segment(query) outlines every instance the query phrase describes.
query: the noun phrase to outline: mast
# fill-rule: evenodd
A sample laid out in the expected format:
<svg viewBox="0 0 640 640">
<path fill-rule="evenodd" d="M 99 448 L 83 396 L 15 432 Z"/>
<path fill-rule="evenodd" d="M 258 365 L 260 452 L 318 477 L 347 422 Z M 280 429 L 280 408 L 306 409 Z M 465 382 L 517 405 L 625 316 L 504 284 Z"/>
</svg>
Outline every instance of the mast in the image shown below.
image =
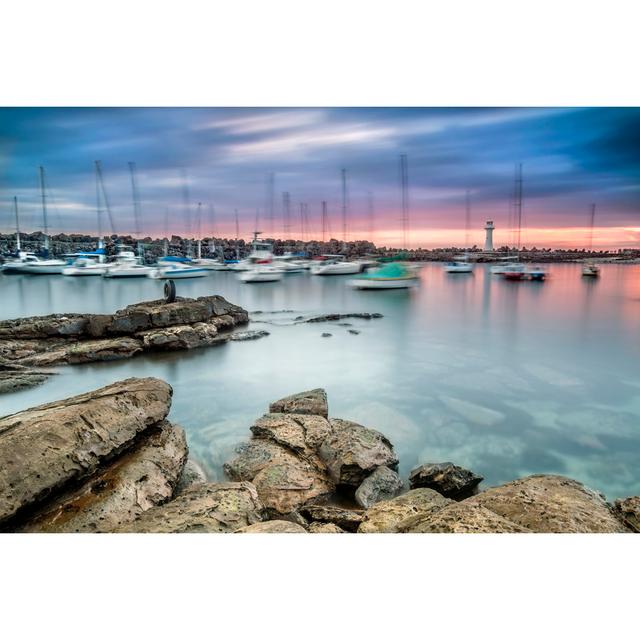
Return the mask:
<svg viewBox="0 0 640 640">
<path fill-rule="evenodd" d="M 326 240 L 327 222 L 327 205 L 326 201 L 322 201 L 321 227 L 322 240 L 323 244 Z"/>
<path fill-rule="evenodd" d="M 163 244 L 163 251 L 165 258 L 168 254 L 169 234 L 169 208 L 167 207 L 165 208 L 164 223 L 164 234 L 165 236 Z"/>
<path fill-rule="evenodd" d="M 301 235 L 301 239 L 304 244 L 305 238 L 305 230 L 304 219 L 305 203 L 300 202 L 302 203 L 299 204 L 300 210 L 300 219 Z"/>
<path fill-rule="evenodd" d="M 269 232 L 272 236 L 275 232 L 274 227 L 274 201 L 275 179 L 275 174 L 272 172 L 268 174 L 267 183 L 267 208 L 269 227 Z"/>
<path fill-rule="evenodd" d="M 286 240 L 290 234 L 290 196 L 289 192 L 283 192 L 283 235 Z"/>
<path fill-rule="evenodd" d="M 202 203 L 198 201 L 197 210 L 196 222 L 197 228 L 197 259 L 201 259 L 201 211 Z"/>
<path fill-rule="evenodd" d="M 470 190 L 467 188 L 465 198 L 465 251 L 468 251 L 469 245 L 469 233 L 470 229 L 471 209 L 471 197 Z"/>
<path fill-rule="evenodd" d="M 407 241 L 409 222 L 409 212 L 408 189 L 408 175 L 407 154 L 400 154 L 400 171 L 401 193 L 402 224 L 403 242 L 403 249 L 407 249 L 408 245 Z"/>
<path fill-rule="evenodd" d="M 589 253 L 592 253 L 593 245 L 593 231 L 595 216 L 596 206 L 593 202 L 590 209 L 590 222 L 589 245 Z"/>
<path fill-rule="evenodd" d="M 374 229 L 375 210 L 374 203 L 374 198 L 373 194 L 370 190 L 367 195 L 368 207 L 368 232 L 369 240 L 373 243 Z"/>
<path fill-rule="evenodd" d="M 514 204 L 514 214 L 517 221 L 517 234 L 516 238 L 517 242 L 516 244 L 518 253 L 520 252 L 521 236 L 522 212 L 523 184 L 523 180 L 522 163 L 518 163 L 516 166 L 515 179 Z"/>
<path fill-rule="evenodd" d="M 210 202 L 208 206 L 209 210 L 209 217 L 211 228 L 210 226 L 211 232 L 211 242 L 209 250 L 211 254 L 216 255 L 215 236 L 216 231 L 215 216 L 215 208 Z"/>
<path fill-rule="evenodd" d="M 184 214 L 186 222 L 188 235 L 191 236 L 192 230 L 190 204 L 190 198 L 188 180 L 186 170 L 183 166 L 181 171 L 182 175 L 182 194 Z M 192 243 L 190 236 L 187 241 L 187 257 L 191 257 Z"/>
<path fill-rule="evenodd" d="M 44 239 L 44 244 L 45 252 L 48 253 L 49 246 L 48 227 L 47 210 L 45 188 L 45 177 L 44 166 L 39 167 L 40 184 L 42 204 L 43 221 Z"/>
<path fill-rule="evenodd" d="M 239 237 L 239 224 L 238 211 L 239 210 L 235 209 L 235 221 L 236 239 L 235 243 L 236 247 L 236 259 L 239 260 L 239 247 L 238 243 Z"/>
<path fill-rule="evenodd" d="M 342 195 L 342 229 L 343 243 L 346 247 L 347 235 L 347 185 L 346 170 L 344 167 L 341 171 Z"/>
<path fill-rule="evenodd" d="M 107 211 L 112 233 L 115 235 L 116 233 L 115 227 L 108 198 L 105 187 L 104 182 L 101 165 L 100 161 L 96 160 L 95 163 L 96 170 L 97 188 L 98 194 L 102 194 L 102 197 L 104 201 L 105 207 Z M 98 201 L 100 196 L 98 195 Z"/>
<path fill-rule="evenodd" d="M 141 227 L 140 220 L 141 216 L 139 195 L 136 176 L 136 162 L 128 162 L 130 174 L 132 193 L 134 220 L 134 232 L 136 237 L 141 236 Z"/>
<path fill-rule="evenodd" d="M 17 196 L 14 196 L 14 211 L 15 215 L 16 237 L 16 242 L 17 252 L 21 252 L 21 243 L 19 223 L 18 202 Z"/>
</svg>

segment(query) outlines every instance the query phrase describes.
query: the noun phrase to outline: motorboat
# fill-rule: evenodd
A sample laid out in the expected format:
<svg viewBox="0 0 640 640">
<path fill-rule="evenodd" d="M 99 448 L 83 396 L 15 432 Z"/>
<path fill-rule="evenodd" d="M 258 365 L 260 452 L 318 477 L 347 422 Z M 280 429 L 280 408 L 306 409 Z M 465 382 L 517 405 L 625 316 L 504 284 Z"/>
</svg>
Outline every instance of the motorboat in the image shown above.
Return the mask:
<svg viewBox="0 0 640 640">
<path fill-rule="evenodd" d="M 227 271 L 231 270 L 228 265 L 223 262 L 219 260 L 204 258 L 195 259 L 190 263 L 195 266 L 203 268 L 208 270 L 215 271 Z"/>
<path fill-rule="evenodd" d="M 416 287 L 419 283 L 419 277 L 416 268 L 407 266 L 400 263 L 389 263 L 379 268 L 366 272 L 348 281 L 347 284 L 353 288 L 362 289 L 398 289 Z"/>
<path fill-rule="evenodd" d="M 153 271 L 152 267 L 141 264 L 139 259 L 133 251 L 121 249 L 117 255 L 115 262 L 108 264 L 106 269 L 102 276 L 108 278 L 122 278 L 145 277 Z"/>
<path fill-rule="evenodd" d="M 68 265 L 66 261 L 58 259 L 45 259 L 40 257 L 33 253 L 25 252 L 20 252 L 17 259 L 6 262 L 3 267 L 3 272 L 9 274 L 53 275 L 62 273 L 63 268 Z"/>
<path fill-rule="evenodd" d="M 175 263 L 174 265 L 168 266 L 161 266 L 157 268 L 147 267 L 149 270 L 147 275 L 151 278 L 156 279 L 181 279 L 203 277 L 207 276 L 211 270 L 201 267 L 183 263 Z"/>
<path fill-rule="evenodd" d="M 251 245 L 251 251 L 248 257 L 243 260 L 238 260 L 234 263 L 229 265 L 232 271 L 247 271 L 252 270 L 255 265 L 260 264 L 270 264 L 274 259 L 273 248 L 271 243 L 259 240 L 259 236 L 262 232 L 258 231 L 254 231 L 254 236 Z"/>
<path fill-rule="evenodd" d="M 362 272 L 363 268 L 362 263 L 347 261 L 343 255 L 325 255 L 314 261 L 311 267 L 311 273 L 314 275 L 324 276 L 331 275 L 354 275 Z"/>
<path fill-rule="evenodd" d="M 309 269 L 308 261 L 301 259 L 304 257 L 299 254 L 295 254 L 288 252 L 283 255 L 274 257 L 273 262 L 274 266 L 275 266 L 285 273 L 301 273 Z"/>
<path fill-rule="evenodd" d="M 547 271 L 543 267 L 539 266 L 532 266 L 527 272 L 529 279 L 533 281 L 544 281 L 547 276 Z"/>
<path fill-rule="evenodd" d="M 473 273 L 473 264 L 469 260 L 467 256 L 456 256 L 453 260 L 445 263 L 444 268 L 445 272 L 453 274 L 462 273 Z"/>
<path fill-rule="evenodd" d="M 510 257 L 500 257 L 498 263 L 490 267 L 490 274 L 501 275 L 504 273 L 506 267 L 510 265 L 513 262 L 514 258 Z"/>
<path fill-rule="evenodd" d="M 103 275 L 107 270 L 109 266 L 105 263 L 101 263 L 90 257 L 78 257 L 69 265 L 62 269 L 62 274 L 66 276 L 98 276 Z"/>
<path fill-rule="evenodd" d="M 258 264 L 249 270 L 244 272 L 239 276 L 239 280 L 246 283 L 251 283 L 274 282 L 282 280 L 284 273 L 279 267 L 269 264 Z"/>
<path fill-rule="evenodd" d="M 503 270 L 502 275 L 504 279 L 513 281 L 522 280 L 527 276 L 526 272 L 525 265 L 521 263 L 513 262 L 515 263 L 509 263 L 505 265 Z"/>
<path fill-rule="evenodd" d="M 600 276 L 600 269 L 594 262 L 588 262 L 583 265 L 582 270 L 582 276 L 587 277 L 596 278 Z"/>
</svg>

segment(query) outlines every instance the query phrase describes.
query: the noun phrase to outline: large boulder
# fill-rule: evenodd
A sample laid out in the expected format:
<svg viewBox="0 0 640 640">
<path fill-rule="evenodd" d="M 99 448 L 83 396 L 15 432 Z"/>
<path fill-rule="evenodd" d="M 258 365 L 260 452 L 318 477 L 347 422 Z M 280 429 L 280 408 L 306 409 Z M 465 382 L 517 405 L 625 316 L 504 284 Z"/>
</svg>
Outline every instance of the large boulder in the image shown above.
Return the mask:
<svg viewBox="0 0 640 640">
<path fill-rule="evenodd" d="M 143 512 L 165 502 L 171 498 L 187 456 L 186 438 L 183 430 L 165 421 L 158 426 L 150 428 L 133 448 L 128 450 L 89 478 L 76 489 L 68 491 L 49 502 L 35 514 L 29 516 L 25 524 L 16 529 L 23 532 L 110 532 L 125 524 L 134 520 Z"/>
<path fill-rule="evenodd" d="M 614 501 L 614 513 L 625 526 L 633 532 L 640 533 L 640 496 L 636 496 Z"/>
<path fill-rule="evenodd" d="M 431 489 L 421 488 L 412 490 L 391 500 L 376 503 L 364 513 L 363 520 L 358 529 L 358 533 L 386 533 L 397 532 L 402 525 L 403 521 L 416 516 L 428 516 L 453 502 Z"/>
<path fill-rule="evenodd" d="M 295 464 L 299 461 L 295 453 L 283 446 L 264 438 L 255 438 L 239 446 L 236 451 L 237 455 L 231 460 L 225 463 L 223 467 L 226 475 L 233 481 L 251 481 L 261 471 L 272 464 Z"/>
<path fill-rule="evenodd" d="M 409 476 L 410 488 L 429 488 L 439 492 L 446 497 L 454 499 L 462 499 L 471 495 L 476 490 L 478 485 L 484 478 L 468 470 L 449 462 L 443 463 L 430 463 L 424 464 L 412 470 Z"/>
<path fill-rule="evenodd" d="M 301 525 L 285 520 L 271 520 L 269 521 L 256 523 L 236 530 L 235 533 L 308 533 Z"/>
<path fill-rule="evenodd" d="M 362 507 L 366 509 L 370 507 L 377 502 L 390 499 L 398 495 L 404 485 L 398 474 L 387 467 L 379 467 L 361 483 L 355 493 L 355 501 Z"/>
<path fill-rule="evenodd" d="M 304 506 L 300 511 L 301 515 L 314 523 L 335 525 L 341 529 L 351 532 L 356 532 L 363 519 L 363 512 L 330 505 L 312 505 Z"/>
<path fill-rule="evenodd" d="M 271 403 L 269 409 L 270 413 L 288 413 L 318 415 L 328 418 L 328 405 L 326 393 L 324 389 L 319 388 L 288 396 Z"/>
<path fill-rule="evenodd" d="M 75 314 L 54 314 L 46 316 L 40 316 L 0 321 L 0 339 L 44 339 L 52 337 L 66 337 L 83 335 L 88 324 L 88 320 L 86 316 Z"/>
<path fill-rule="evenodd" d="M 227 340 L 218 336 L 218 330 L 214 324 L 203 322 L 199 322 L 192 325 L 179 325 L 145 331 L 138 334 L 146 350 L 182 350 L 198 348 L 224 342 Z"/>
<path fill-rule="evenodd" d="M 66 399 L 38 406 L 0 419 L 0 524 L 13 517 L 22 509 L 37 502 L 62 489 L 71 481 L 76 481 L 93 473 L 103 464 L 129 447 L 144 430 L 164 420 L 170 408 L 172 391 L 168 384 L 155 378 L 131 378 L 96 390 Z"/>
<path fill-rule="evenodd" d="M 147 510 L 136 520 L 119 528 L 116 532 L 147 533 L 186 533 L 211 532 L 231 533 L 239 529 L 263 520 L 264 510 L 254 486 L 247 482 L 227 482 L 225 483 L 211 483 L 194 486 L 166 504 Z"/>
<path fill-rule="evenodd" d="M 453 503 L 432 512 L 408 518 L 398 526 L 398 532 L 403 533 L 531 533 L 531 531 L 479 505 L 470 504 L 466 501 Z"/>
<path fill-rule="evenodd" d="M 624 532 L 625 528 L 615 517 L 602 495 L 585 487 L 580 483 L 565 477 L 554 475 L 532 475 L 485 491 L 466 500 L 466 504 L 482 506 L 507 519 L 534 532 L 545 533 L 607 533 Z"/>
<path fill-rule="evenodd" d="M 396 470 L 398 463 L 398 459 L 389 440 L 381 433 L 350 421 L 338 419 L 329 420 L 333 431 L 323 442 L 319 449 L 320 458 L 324 461 L 334 482 L 339 485 L 359 486 L 365 478 L 379 466 L 387 466 Z"/>
</svg>

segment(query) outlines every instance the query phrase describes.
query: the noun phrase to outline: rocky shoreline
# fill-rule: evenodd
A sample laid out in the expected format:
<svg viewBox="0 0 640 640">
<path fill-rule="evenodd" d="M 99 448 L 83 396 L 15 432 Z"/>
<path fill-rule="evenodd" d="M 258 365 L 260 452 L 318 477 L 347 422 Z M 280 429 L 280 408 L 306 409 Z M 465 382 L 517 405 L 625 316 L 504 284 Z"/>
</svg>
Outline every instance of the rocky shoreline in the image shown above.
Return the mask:
<svg viewBox="0 0 640 640">
<path fill-rule="evenodd" d="M 391 443 L 381 432 L 350 421 L 330 417 L 326 393 L 320 388 L 277 400 L 250 428 L 250 437 L 224 466 L 228 482 L 209 482 L 196 461 L 190 459 L 184 429 L 168 420 L 173 390 L 167 383 L 155 378 L 131 378 L 84 394 L 31 408 L 0 419 L 0 530 L 7 532 L 112 532 L 435 533 L 481 532 L 494 533 L 616 533 L 640 531 L 640 497 L 633 496 L 609 505 L 602 495 L 571 479 L 553 475 L 533 475 L 481 491 L 482 476 L 448 462 L 433 462 L 414 469 L 406 482 L 397 474 L 398 458 Z"/>
<path fill-rule="evenodd" d="M 179 298 L 170 303 L 158 300 L 131 305 L 112 314 L 59 314 L 0 321 L 0 394 L 44 383 L 53 372 L 46 367 L 126 359 L 145 352 L 182 350 L 218 345 L 231 340 L 255 339 L 269 334 L 265 331 L 232 331 L 237 327 L 247 324 L 249 320 L 247 311 L 218 295 L 195 298 Z"/>
</svg>

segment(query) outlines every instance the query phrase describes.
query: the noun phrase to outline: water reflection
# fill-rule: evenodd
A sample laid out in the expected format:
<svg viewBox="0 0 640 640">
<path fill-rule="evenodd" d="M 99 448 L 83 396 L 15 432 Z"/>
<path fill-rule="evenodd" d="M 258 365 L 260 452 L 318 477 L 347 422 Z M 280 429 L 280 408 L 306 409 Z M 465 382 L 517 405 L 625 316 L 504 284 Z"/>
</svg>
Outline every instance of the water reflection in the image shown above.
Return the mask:
<svg viewBox="0 0 640 640">
<path fill-rule="evenodd" d="M 398 448 L 403 474 L 419 462 L 452 460 L 481 472 L 490 485 L 532 472 L 568 473 L 613 497 L 640 493 L 640 469 L 636 463 L 640 452 L 640 375 L 638 366 L 640 318 L 640 267 L 604 265 L 599 282 L 581 278 L 579 265 L 551 265 L 549 282 L 506 282 L 479 264 L 472 276 L 446 277 L 439 264 L 424 266 L 419 289 L 410 291 L 354 291 L 345 286 L 345 278 L 288 275 L 281 284 L 245 285 L 232 273 L 215 273 L 211 277 L 178 283 L 179 296 L 220 294 L 250 310 L 294 312 L 260 316 L 271 335 L 257 342 L 233 343 L 206 350 L 146 356 L 129 361 L 65 368 L 46 386 L 2 397 L 2 414 L 85 390 L 131 375 L 156 375 L 166 379 L 175 387 L 171 418 L 187 428 L 191 451 L 218 478 L 223 461 L 247 434 L 251 423 L 274 398 L 307 388 L 322 386 L 328 390 L 332 414 L 353 419 L 386 432 Z M 162 283 L 146 279 L 113 281 L 102 278 L 0 277 L 2 318 L 51 313 L 76 312 L 106 313 L 138 301 L 162 297 Z M 349 327 L 334 324 L 289 324 L 299 312 L 381 311 L 383 320 L 352 320 Z"/>
</svg>

